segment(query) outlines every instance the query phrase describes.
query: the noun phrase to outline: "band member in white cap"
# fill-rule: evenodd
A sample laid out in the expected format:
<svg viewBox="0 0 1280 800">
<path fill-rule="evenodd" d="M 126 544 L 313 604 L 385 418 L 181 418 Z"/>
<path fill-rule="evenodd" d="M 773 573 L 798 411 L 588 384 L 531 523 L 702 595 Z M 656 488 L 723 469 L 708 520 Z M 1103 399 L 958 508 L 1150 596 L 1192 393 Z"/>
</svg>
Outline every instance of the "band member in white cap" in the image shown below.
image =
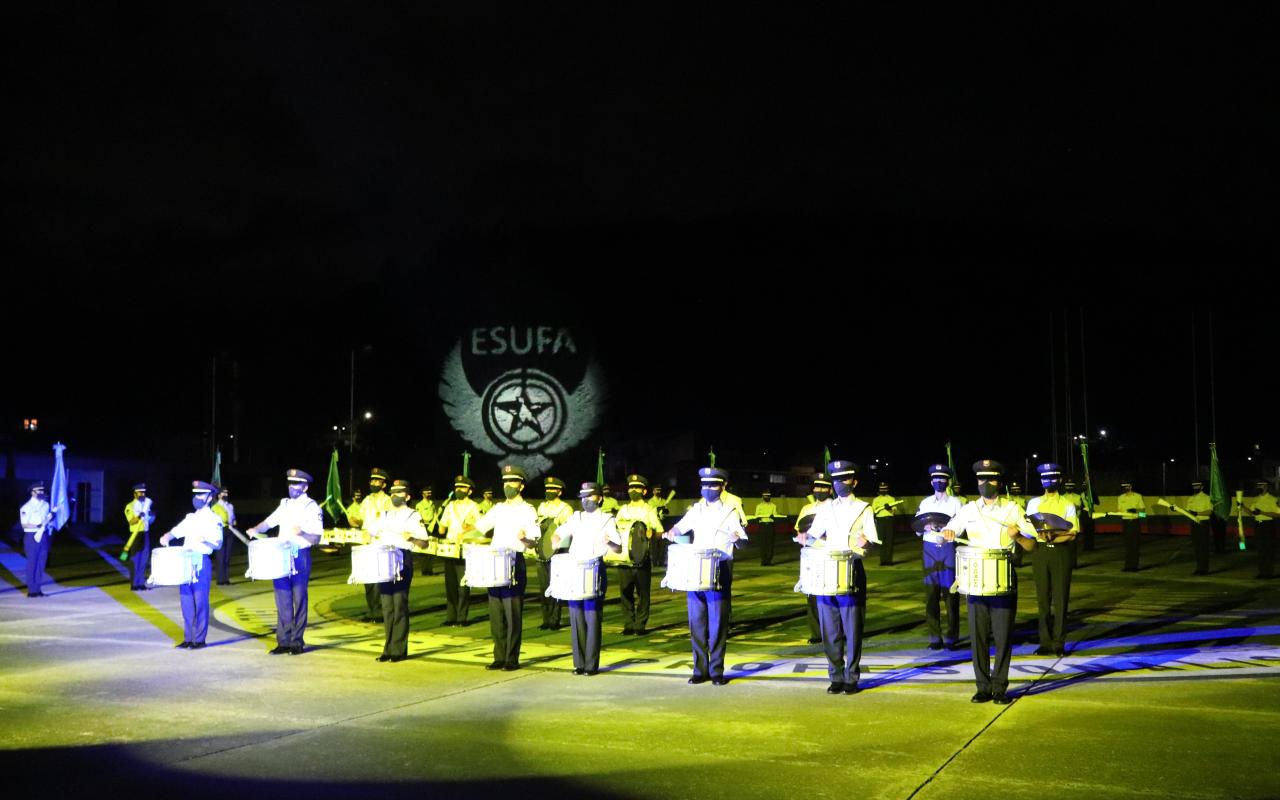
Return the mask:
<svg viewBox="0 0 1280 800">
<path fill-rule="evenodd" d="M 1010 569 L 1011 590 L 1008 594 L 988 596 L 968 595 L 967 601 L 972 660 L 977 691 L 970 700 L 976 703 L 992 701 L 1003 706 L 1013 701 L 1007 696 L 1008 676 L 1012 647 L 1012 637 L 1017 605 L 1017 572 Z M 1000 463 L 992 460 L 981 460 L 972 465 L 978 480 L 979 498 L 964 505 L 958 514 L 949 521 L 942 534 L 947 541 L 954 541 L 958 534 L 965 533 L 971 546 L 986 549 L 999 549 L 1018 546 L 1025 550 L 1031 548 L 1035 533 L 1019 504 L 999 495 L 1004 469 Z M 990 649 L 994 643 L 996 653 L 995 662 L 992 666 Z"/>
<path fill-rule="evenodd" d="M 1037 537 L 1032 554 L 1033 573 L 1036 585 L 1038 608 L 1039 646 L 1035 654 L 1063 656 L 1065 652 L 1065 631 L 1075 550 L 1074 541 L 1078 532 L 1078 517 L 1076 507 L 1061 494 L 1063 483 L 1062 469 L 1058 464 L 1046 463 L 1037 466 L 1044 495 L 1030 499 L 1026 510 L 1028 515 L 1039 513 L 1053 514 L 1071 524 L 1069 530 L 1043 532 Z"/>
<path fill-rule="evenodd" d="M 379 592 L 384 622 L 384 647 L 377 660 L 381 662 L 400 662 L 406 658 L 409 627 L 409 613 L 408 596 L 413 576 L 413 554 L 410 547 L 425 548 L 427 533 L 420 514 L 408 505 L 410 490 L 407 480 L 392 480 L 390 494 L 391 509 L 380 516 L 371 526 L 372 543 L 399 548 L 403 560 L 399 579 L 376 584 Z"/>
<path fill-rule="evenodd" d="M 373 525 L 380 516 L 390 510 L 390 499 L 386 491 L 389 474 L 381 468 L 372 468 L 369 480 L 369 492 L 363 499 L 355 518 L 348 509 L 348 520 L 352 525 L 370 533 Z M 365 621 L 383 622 L 382 607 L 377 584 L 364 584 L 367 613 Z"/>
<path fill-rule="evenodd" d="M 802 508 L 797 516 L 796 529 L 797 534 L 796 541 L 801 542 L 799 534 L 806 533 L 821 506 L 830 502 L 832 494 L 832 484 L 829 476 L 824 472 L 817 472 L 813 478 L 811 492 L 813 500 Z M 806 595 L 807 607 L 806 615 L 809 633 L 808 644 L 818 644 L 822 642 L 821 628 L 817 608 L 816 595 Z"/>
<path fill-rule="evenodd" d="M 41 588 L 51 540 L 53 516 L 50 505 L 45 498 L 45 488 L 43 482 L 37 482 L 29 485 L 30 499 L 20 508 L 20 519 L 24 534 L 25 576 L 28 598 L 44 597 Z"/>
<path fill-rule="evenodd" d="M 494 643 L 494 660 L 486 669 L 512 671 L 520 668 L 519 658 L 522 639 L 522 621 L 523 597 L 527 583 L 527 572 L 523 555 L 525 550 L 536 546 L 541 533 L 534 507 L 521 497 L 525 482 L 525 473 L 519 466 L 505 464 L 502 468 L 502 482 L 505 500 L 496 504 L 478 520 L 475 527 L 481 533 L 492 532 L 492 547 L 516 550 L 514 585 L 507 587 L 492 587 L 488 589 L 490 625 Z"/>
<path fill-rule="evenodd" d="M 199 554 L 201 559 L 196 582 L 180 584 L 179 590 L 181 607 L 184 619 L 184 638 L 177 648 L 204 649 L 208 629 L 211 568 L 210 554 L 222 543 L 222 520 L 210 507 L 216 488 L 212 484 L 198 480 L 192 482 L 192 503 L 194 511 L 187 514 L 179 524 L 160 538 L 160 545 L 167 547 L 173 539 L 183 539 L 183 549 Z"/>
<path fill-rule="evenodd" d="M 145 482 L 133 485 L 133 499 L 124 507 L 124 514 L 129 526 L 130 536 L 121 554 L 120 561 L 130 560 L 129 551 L 134 551 L 132 556 L 131 591 L 144 591 L 148 589 L 146 582 L 146 572 L 149 562 L 151 548 L 150 527 L 155 519 L 152 500 L 147 495 L 147 488 Z"/>
<path fill-rule="evenodd" d="M 568 519 L 556 529 L 552 536 L 552 546 L 558 550 L 567 538 L 569 544 L 568 553 L 576 559 L 587 560 L 602 558 L 606 552 L 620 552 L 622 540 L 613 517 L 602 510 L 603 492 L 599 484 L 588 482 L 582 484 L 579 493 L 583 509 L 579 512 L 572 512 Z M 568 601 L 571 628 L 574 674 L 594 675 L 598 673 L 602 634 L 602 609 L 605 599 L 608 572 L 601 568 L 600 595 L 594 598 Z"/>
<path fill-rule="evenodd" d="M 309 598 L 308 587 L 312 563 L 311 548 L 319 543 L 323 530 L 323 518 L 320 506 L 306 494 L 313 477 L 301 469 L 289 469 L 286 473 L 288 495 L 264 521 L 246 531 L 251 536 L 257 537 L 274 527 L 279 527 L 278 537 L 281 544 L 289 546 L 293 554 L 294 574 L 272 580 L 277 611 L 276 646 L 270 653 L 297 655 L 305 651 L 304 635 L 308 619 Z"/>
<path fill-rule="evenodd" d="M 733 565 L 733 550 L 748 538 L 742 527 L 740 507 L 726 505 L 720 498 L 729 474 L 721 468 L 706 467 L 699 470 L 702 499 L 688 509 L 683 517 L 663 536 L 673 542 L 677 536 L 692 532 L 694 545 L 700 549 L 715 549 L 721 551 L 720 572 L 720 586 L 718 590 L 686 592 L 691 643 L 694 662 L 693 674 L 688 682 L 695 685 L 709 681 L 718 686 L 728 683 L 724 675 L 724 664 L 731 611 Z"/>
<path fill-rule="evenodd" d="M 861 554 L 869 542 L 879 542 L 873 513 L 869 504 L 856 498 L 854 490 L 858 482 L 859 467 L 850 461 L 836 460 L 827 465 L 837 498 L 820 509 L 807 534 L 802 534 L 802 541 L 814 546 L 853 551 L 859 555 L 854 562 L 853 590 L 850 594 L 817 596 L 816 600 L 831 683 L 826 691 L 832 694 L 855 694 L 859 691 L 860 663 L 867 597 L 866 580 Z"/>
<path fill-rule="evenodd" d="M 945 539 L 940 532 L 942 525 L 931 525 L 921 532 L 926 625 L 929 633 L 928 649 L 956 648 L 959 637 L 959 594 L 950 590 L 955 582 L 955 543 Z M 959 513 L 963 503 L 946 491 L 954 473 L 947 464 L 937 463 L 930 466 L 930 482 L 933 493 L 921 499 L 916 515 L 941 514 L 950 519 Z M 945 639 L 941 628 L 940 605 L 946 603 L 947 627 Z"/>
<path fill-rule="evenodd" d="M 445 626 L 467 626 L 470 604 L 470 588 L 462 583 L 465 572 L 465 562 L 462 556 L 462 544 L 465 533 L 473 529 L 480 516 L 478 505 L 471 497 L 475 488 L 474 482 L 468 477 L 460 475 L 455 478 L 452 497 L 445 504 L 440 513 L 434 534 L 437 538 L 437 557 L 443 565 L 446 600 L 446 613 Z"/>
</svg>

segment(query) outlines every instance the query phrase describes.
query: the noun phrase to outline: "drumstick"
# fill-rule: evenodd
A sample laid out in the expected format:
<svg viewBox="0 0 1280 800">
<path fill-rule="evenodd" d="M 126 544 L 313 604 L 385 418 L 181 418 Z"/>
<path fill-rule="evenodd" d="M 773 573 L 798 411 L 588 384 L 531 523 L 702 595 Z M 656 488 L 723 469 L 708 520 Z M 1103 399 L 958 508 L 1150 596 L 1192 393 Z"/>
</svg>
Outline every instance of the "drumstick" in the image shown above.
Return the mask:
<svg viewBox="0 0 1280 800">
<path fill-rule="evenodd" d="M 228 524 L 227 527 L 242 543 L 248 546 L 250 540 L 245 536 L 232 525 Z"/>
</svg>

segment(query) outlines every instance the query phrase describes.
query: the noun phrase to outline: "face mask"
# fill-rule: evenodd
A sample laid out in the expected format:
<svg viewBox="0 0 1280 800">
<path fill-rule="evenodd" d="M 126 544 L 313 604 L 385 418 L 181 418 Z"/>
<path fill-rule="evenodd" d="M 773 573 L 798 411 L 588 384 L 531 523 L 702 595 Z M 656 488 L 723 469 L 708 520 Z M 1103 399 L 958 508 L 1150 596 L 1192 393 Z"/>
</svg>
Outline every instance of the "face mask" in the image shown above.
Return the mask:
<svg viewBox="0 0 1280 800">
<path fill-rule="evenodd" d="M 948 481 L 944 480 L 936 480 L 931 482 L 932 489 L 936 492 L 943 492 L 947 489 Z"/>
<path fill-rule="evenodd" d="M 305 493 L 305 487 L 299 484 L 290 484 L 288 487 L 288 493 L 289 497 L 295 499 L 301 496 Z"/>
<path fill-rule="evenodd" d="M 520 494 L 520 489 L 517 487 L 512 485 L 508 485 L 503 487 L 504 496 L 508 499 L 512 499 L 516 497 Z"/>
<path fill-rule="evenodd" d="M 589 513 L 598 510 L 600 506 L 600 501 L 596 498 L 592 497 L 582 498 L 582 506 L 584 511 Z"/>
<path fill-rule="evenodd" d="M 1061 481 L 1054 479 L 1041 480 L 1041 485 L 1046 491 L 1059 492 L 1062 486 Z"/>
<path fill-rule="evenodd" d="M 469 488 L 461 487 L 456 488 L 454 493 L 456 498 L 461 499 L 465 499 L 469 496 L 470 492 Z"/>
<path fill-rule="evenodd" d="M 370 482 L 370 493 L 375 494 L 382 491 L 385 486 L 381 483 L 375 483 Z"/>
<path fill-rule="evenodd" d="M 991 481 L 984 481 L 979 483 L 979 493 L 981 497 L 989 499 L 997 497 L 999 493 L 999 486 L 997 482 Z"/>
<path fill-rule="evenodd" d="M 640 490 L 628 490 L 628 496 L 631 501 L 637 501 L 643 498 L 643 492 Z"/>
<path fill-rule="evenodd" d="M 820 502 L 829 499 L 831 492 L 829 488 L 824 487 L 820 489 L 814 489 L 813 494 L 816 501 Z"/>
<path fill-rule="evenodd" d="M 208 502 L 206 497 L 201 495 L 196 495 L 192 497 L 192 503 L 193 509 L 197 510 L 197 511 L 204 507 Z"/>
<path fill-rule="evenodd" d="M 400 507 L 406 505 L 407 499 L 401 494 L 397 493 L 393 493 L 390 497 L 392 505 L 396 507 Z"/>
<path fill-rule="evenodd" d="M 854 487 L 850 484 L 842 481 L 839 481 L 834 484 L 835 493 L 842 498 L 852 496 Z"/>
<path fill-rule="evenodd" d="M 701 495 L 708 503 L 715 502 L 719 499 L 722 491 L 720 488 L 709 488 L 705 487 L 701 489 Z"/>
<path fill-rule="evenodd" d="M 558 491 L 547 491 L 545 494 L 545 499 L 548 501 L 553 501 L 559 498 L 560 494 Z"/>
</svg>

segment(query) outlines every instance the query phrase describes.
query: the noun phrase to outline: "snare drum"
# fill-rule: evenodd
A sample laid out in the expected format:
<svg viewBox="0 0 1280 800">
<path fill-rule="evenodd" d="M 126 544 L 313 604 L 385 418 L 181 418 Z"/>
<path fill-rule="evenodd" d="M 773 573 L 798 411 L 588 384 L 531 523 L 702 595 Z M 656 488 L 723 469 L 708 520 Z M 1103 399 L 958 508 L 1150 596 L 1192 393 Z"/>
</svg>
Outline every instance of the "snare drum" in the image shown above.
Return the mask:
<svg viewBox="0 0 1280 800">
<path fill-rule="evenodd" d="M 347 583 L 374 584 L 392 582 L 400 580 L 403 566 L 403 556 L 399 548 L 386 545 L 370 544 L 351 547 L 352 571 Z"/>
<path fill-rule="evenodd" d="M 545 595 L 561 600 L 583 600 L 596 598 L 601 595 L 602 562 L 600 558 L 582 560 L 567 553 L 554 554 L 550 560 L 550 586 Z"/>
<path fill-rule="evenodd" d="M 441 558 L 458 559 L 462 557 L 461 552 L 461 545 L 457 542 L 441 539 L 436 539 L 435 551 L 435 555 Z"/>
<path fill-rule="evenodd" d="M 955 567 L 956 589 L 959 593 L 970 596 L 995 596 L 1008 594 L 1013 589 L 1013 569 L 1008 549 L 987 549 L 969 546 L 959 546 L 956 550 Z"/>
<path fill-rule="evenodd" d="M 816 547 L 803 547 L 801 551 L 800 566 L 800 580 L 795 589 L 809 595 L 831 596 L 854 594 L 856 587 L 854 577 L 858 555 L 850 550 L 839 550 Z"/>
<path fill-rule="evenodd" d="M 469 545 L 464 549 L 465 567 L 464 582 L 467 586 L 479 588 L 511 587 L 514 582 L 515 561 L 519 554 L 512 549 L 498 548 L 488 545 Z"/>
<path fill-rule="evenodd" d="M 720 561 L 726 558 L 721 551 L 714 549 L 699 549 L 689 544 L 673 543 L 668 548 L 667 572 L 660 585 L 675 591 L 684 591 L 691 592 L 720 590 Z"/>
<path fill-rule="evenodd" d="M 244 577 L 253 580 L 274 580 L 295 574 L 293 563 L 293 546 L 276 538 L 252 539 L 248 545 L 248 568 Z"/>
<path fill-rule="evenodd" d="M 150 573 L 146 584 L 150 586 L 173 586 L 196 583 L 202 566 L 202 555 L 196 552 L 179 547 L 159 547 L 151 550 Z"/>
</svg>

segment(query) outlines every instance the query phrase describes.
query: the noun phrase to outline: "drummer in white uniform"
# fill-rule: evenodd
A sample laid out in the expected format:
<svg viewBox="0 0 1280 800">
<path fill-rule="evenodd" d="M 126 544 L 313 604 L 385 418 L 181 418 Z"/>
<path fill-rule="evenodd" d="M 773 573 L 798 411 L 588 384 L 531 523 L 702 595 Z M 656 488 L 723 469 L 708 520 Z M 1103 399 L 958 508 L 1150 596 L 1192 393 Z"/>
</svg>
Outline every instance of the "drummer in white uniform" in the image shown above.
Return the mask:
<svg viewBox="0 0 1280 800">
<path fill-rule="evenodd" d="M 409 505 L 410 488 L 407 480 L 398 479 L 392 481 L 389 494 L 390 504 L 389 509 L 368 525 L 372 544 L 399 548 L 402 560 L 402 567 L 398 578 L 376 584 L 379 593 L 385 633 L 383 651 L 376 659 L 380 662 L 400 662 L 406 658 L 409 627 L 408 597 L 413 575 L 412 547 L 425 548 L 427 544 L 427 532 L 419 512 Z"/>
<path fill-rule="evenodd" d="M 800 534 L 801 544 L 855 553 L 852 593 L 839 595 L 818 595 L 816 601 L 825 652 L 828 662 L 830 682 L 827 692 L 833 694 L 855 694 L 859 692 L 860 662 L 866 607 L 866 578 L 862 557 L 868 542 L 879 543 L 874 515 L 869 504 L 856 498 L 853 492 L 858 482 L 859 467 L 851 461 L 837 460 L 830 463 L 827 470 L 837 497 L 820 508 L 807 534 Z"/>
<path fill-rule="evenodd" d="M 287 547 L 292 551 L 293 573 L 273 580 L 274 597 L 277 610 L 276 647 L 269 652 L 273 655 L 286 653 L 292 655 L 302 654 L 305 649 L 304 635 L 308 619 L 309 597 L 308 590 L 311 567 L 311 547 L 319 543 L 323 532 L 323 520 L 320 506 L 306 494 L 313 477 L 301 469 L 289 469 L 286 473 L 288 495 L 264 521 L 246 531 L 250 536 L 259 537 L 274 526 L 279 528 L 277 538 L 281 547 Z"/>
<path fill-rule="evenodd" d="M 683 517 L 663 537 L 672 542 L 678 536 L 692 532 L 694 548 L 720 550 L 719 590 L 686 592 L 690 633 L 694 661 L 693 676 L 687 681 L 694 685 L 709 681 L 718 686 L 728 682 L 724 675 L 724 664 L 731 610 L 733 562 L 733 550 L 748 539 L 740 521 L 740 508 L 722 503 L 721 496 L 728 477 L 726 470 L 713 467 L 699 469 L 702 499 L 688 509 Z"/>
<path fill-rule="evenodd" d="M 922 542 L 923 577 L 925 590 L 925 615 L 929 636 L 928 649 L 937 650 L 945 646 L 949 650 L 956 649 L 959 636 L 959 593 L 950 591 L 955 581 L 955 543 L 945 539 L 939 531 L 943 526 L 935 525 L 919 532 Z M 933 493 L 922 499 L 916 513 L 917 517 L 927 514 L 941 514 L 949 518 L 956 517 L 962 506 L 961 500 L 947 493 L 947 488 L 955 473 L 947 464 L 937 463 L 930 466 L 930 482 Z M 947 614 L 947 630 L 944 638 L 941 626 L 940 606 L 945 602 Z"/>
<path fill-rule="evenodd" d="M 968 595 L 967 600 L 972 659 L 977 691 L 970 701 L 977 703 L 992 701 L 1001 705 L 1012 702 L 1007 693 L 1012 637 L 1017 605 L 1017 572 L 1009 569 L 1010 592 L 1002 595 L 984 596 Z M 972 465 L 978 480 L 979 499 L 966 503 L 941 533 L 947 541 L 954 541 L 958 534 L 965 533 L 970 546 L 985 549 L 1007 549 L 1014 545 L 1028 551 L 1033 545 L 1035 530 L 1026 519 L 1022 507 L 1015 502 L 999 495 L 1005 468 L 994 460 L 981 460 Z M 991 662 L 990 648 L 994 644 L 996 654 L 994 667 Z"/>
<path fill-rule="evenodd" d="M 526 549 L 535 547 L 541 533 L 534 507 L 521 497 L 525 484 L 525 473 L 519 466 L 505 464 L 502 468 L 502 478 L 505 501 L 496 504 L 477 521 L 475 527 L 481 533 L 492 533 L 491 545 L 495 548 L 506 548 L 516 552 L 512 586 L 488 588 L 490 625 L 494 643 L 494 660 L 485 669 L 512 671 L 520 668 L 519 657 L 522 638 L 523 595 L 527 584 L 527 573 L 523 554 Z"/>
<path fill-rule="evenodd" d="M 568 555 L 574 559 L 584 561 L 602 558 L 606 552 L 620 553 L 622 540 L 613 516 L 602 512 L 603 491 L 597 483 L 583 482 L 579 492 L 583 511 L 573 512 L 564 523 L 558 526 L 552 536 L 553 549 L 558 549 L 567 538 L 569 542 Z M 605 600 L 606 571 L 601 565 L 600 570 L 600 595 L 594 598 L 567 601 L 570 616 L 574 673 L 580 675 L 594 675 L 598 673 L 602 634 L 602 607 Z"/>
<path fill-rule="evenodd" d="M 199 554 L 200 560 L 196 583 L 181 583 L 179 589 L 181 607 L 184 619 L 184 640 L 176 647 L 190 649 L 205 648 L 208 628 L 211 562 L 210 553 L 222 544 L 222 519 L 209 507 L 217 489 L 212 484 L 198 480 L 192 482 L 192 503 L 194 511 L 187 514 L 179 524 L 160 538 L 160 545 L 167 547 L 173 539 L 183 539 L 183 549 Z"/>
</svg>

